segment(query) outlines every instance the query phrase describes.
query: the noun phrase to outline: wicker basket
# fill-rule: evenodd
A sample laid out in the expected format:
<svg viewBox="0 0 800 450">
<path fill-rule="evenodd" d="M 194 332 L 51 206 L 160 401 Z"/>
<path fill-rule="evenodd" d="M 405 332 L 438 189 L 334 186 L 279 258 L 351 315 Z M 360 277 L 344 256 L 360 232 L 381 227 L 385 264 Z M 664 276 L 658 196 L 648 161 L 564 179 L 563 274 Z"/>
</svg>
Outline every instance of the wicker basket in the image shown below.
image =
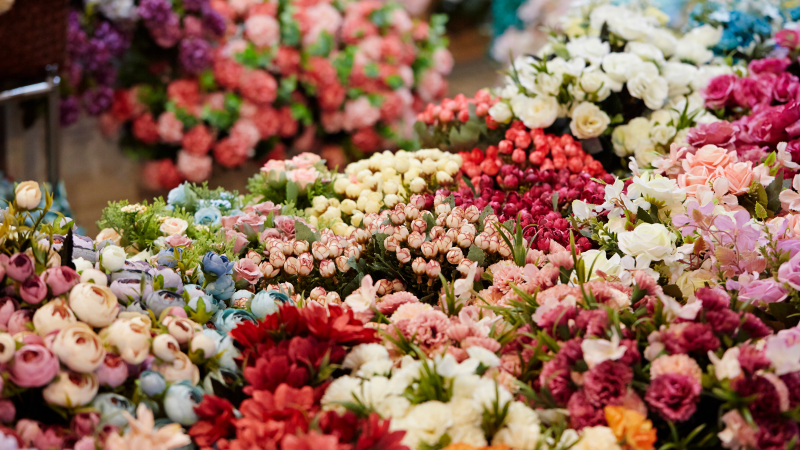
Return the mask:
<svg viewBox="0 0 800 450">
<path fill-rule="evenodd" d="M 16 0 L 10 11 L 0 15 L 0 67 L 0 86 L 5 86 L 24 83 L 30 80 L 41 79 L 46 73 L 46 66 L 53 64 L 62 65 L 65 56 L 68 12 L 68 0 Z"/>
</svg>

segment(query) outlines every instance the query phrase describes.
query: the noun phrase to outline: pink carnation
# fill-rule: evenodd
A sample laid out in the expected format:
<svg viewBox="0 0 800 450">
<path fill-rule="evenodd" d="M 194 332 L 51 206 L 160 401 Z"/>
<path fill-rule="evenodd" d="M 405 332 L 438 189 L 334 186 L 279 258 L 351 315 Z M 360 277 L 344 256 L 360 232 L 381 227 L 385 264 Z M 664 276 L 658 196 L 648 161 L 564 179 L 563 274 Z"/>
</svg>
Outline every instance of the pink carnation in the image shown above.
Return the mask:
<svg viewBox="0 0 800 450">
<path fill-rule="evenodd" d="M 158 125 L 155 121 L 151 113 L 148 112 L 136 118 L 133 123 L 132 130 L 134 136 L 143 143 L 149 145 L 153 145 L 159 141 L 159 130 Z"/>
<path fill-rule="evenodd" d="M 662 356 L 652 361 L 650 371 L 651 379 L 666 374 L 673 373 L 691 376 L 691 377 L 702 383 L 702 370 L 694 359 L 684 354 L 675 354 L 677 355 Z"/>
<path fill-rule="evenodd" d="M 453 57 L 449 50 L 443 47 L 441 47 L 433 52 L 432 58 L 433 62 L 434 69 L 441 74 L 445 75 L 449 74 L 452 70 L 454 63 Z"/>
<path fill-rule="evenodd" d="M 713 78 L 703 92 L 707 107 L 715 109 L 724 108 L 732 101 L 732 97 L 735 85 L 738 79 L 736 75 L 730 74 L 722 75 Z"/>
<path fill-rule="evenodd" d="M 445 95 L 447 88 L 447 83 L 442 74 L 434 70 L 427 70 L 423 75 L 418 88 L 419 95 L 424 102 L 435 102 Z"/>
<path fill-rule="evenodd" d="M 204 124 L 199 124 L 184 134 L 182 140 L 182 145 L 184 150 L 189 153 L 197 156 L 201 156 L 205 155 L 209 152 L 214 141 L 214 137 L 213 135 Z"/>
<path fill-rule="evenodd" d="M 317 179 L 319 175 L 316 169 L 312 168 L 306 169 L 300 169 L 294 170 L 287 172 L 287 178 L 299 184 L 301 189 L 305 189 L 307 185 L 314 183 Z"/>
<path fill-rule="evenodd" d="M 198 183 L 208 180 L 211 174 L 213 162 L 211 157 L 207 155 L 200 156 L 184 151 L 179 151 L 177 158 L 177 169 L 183 176 L 187 180 L 191 182 Z"/>
<path fill-rule="evenodd" d="M 300 168 L 310 168 L 321 160 L 320 156 L 316 154 L 307 152 L 304 152 L 296 156 L 291 159 L 291 163 Z"/>
<path fill-rule="evenodd" d="M 335 38 L 342 23 L 342 17 L 338 10 L 327 2 L 320 2 L 317 5 L 305 8 L 299 8 L 295 16 L 300 24 L 301 30 L 303 33 L 303 43 L 306 47 L 317 42 L 321 33 L 326 32 Z"/>
<path fill-rule="evenodd" d="M 380 313 L 386 316 L 390 316 L 402 306 L 411 303 L 419 303 L 418 298 L 409 292 L 402 291 L 384 296 L 378 304 L 377 302 L 377 308 Z"/>
<path fill-rule="evenodd" d="M 245 119 L 239 119 L 230 130 L 230 137 L 244 142 L 247 147 L 251 148 L 256 146 L 260 139 L 260 134 L 258 129 L 252 121 Z"/>
<path fill-rule="evenodd" d="M 245 142 L 240 139 L 235 139 L 231 137 L 227 137 L 217 142 L 213 150 L 214 157 L 222 166 L 230 168 L 242 165 L 248 157 L 249 151 L 250 149 Z"/>
<path fill-rule="evenodd" d="M 398 323 L 405 320 L 410 320 L 427 311 L 431 311 L 432 307 L 429 305 L 424 303 L 411 301 L 400 305 L 391 316 L 391 321 L 394 323 Z"/>
<path fill-rule="evenodd" d="M 243 73 L 241 77 L 240 91 L 245 98 L 257 104 L 266 104 L 271 103 L 277 98 L 277 83 L 273 76 L 262 70 L 251 70 Z"/>
<path fill-rule="evenodd" d="M 245 34 L 257 47 L 271 47 L 277 44 L 280 40 L 280 25 L 276 19 L 267 15 L 253 15 L 245 21 Z"/>
<path fill-rule="evenodd" d="M 158 121 L 158 132 L 162 140 L 168 143 L 180 143 L 183 137 L 183 123 L 178 119 L 174 113 L 170 112 L 166 112 L 161 114 Z"/>
</svg>

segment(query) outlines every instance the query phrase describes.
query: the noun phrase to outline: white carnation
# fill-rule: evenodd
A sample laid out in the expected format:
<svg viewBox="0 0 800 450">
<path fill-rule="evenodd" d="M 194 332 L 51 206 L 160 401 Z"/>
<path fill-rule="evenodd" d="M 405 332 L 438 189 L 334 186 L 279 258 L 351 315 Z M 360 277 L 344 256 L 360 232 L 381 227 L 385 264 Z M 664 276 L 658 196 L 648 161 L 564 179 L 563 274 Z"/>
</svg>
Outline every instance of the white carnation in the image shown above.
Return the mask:
<svg viewBox="0 0 800 450">
<path fill-rule="evenodd" d="M 668 96 L 669 90 L 667 81 L 663 77 L 657 76 L 652 76 L 645 73 L 640 73 L 628 81 L 627 85 L 629 93 L 635 98 L 642 99 L 647 107 L 652 110 L 660 109 L 664 104 Z"/>
<path fill-rule="evenodd" d="M 380 344 L 374 343 L 372 344 L 362 344 L 355 347 L 350 352 L 345 358 L 342 367 L 352 371 L 356 371 L 363 365 L 369 362 L 379 360 L 389 360 L 389 356 L 387 348 Z"/>
<path fill-rule="evenodd" d="M 575 445 L 570 448 L 573 450 L 621 450 L 616 437 L 610 428 L 603 426 L 596 426 L 594 427 L 585 427 L 581 432 L 581 439 Z"/>
<path fill-rule="evenodd" d="M 519 424 L 513 424 L 505 427 L 498 432 L 494 437 L 492 441 L 492 445 L 504 445 L 519 450 L 533 450 L 537 449 L 540 436 L 539 426 L 527 426 Z"/>
<path fill-rule="evenodd" d="M 706 24 L 692 29 L 683 37 L 706 47 L 713 47 L 718 43 L 722 36 L 723 28 L 716 28 L 708 24 Z"/>
<path fill-rule="evenodd" d="M 667 62 L 662 67 L 662 75 L 667 81 L 669 88 L 669 96 L 673 97 L 677 95 L 684 95 L 691 92 L 690 86 L 698 72 L 697 67 L 689 64 L 677 62 Z"/>
<path fill-rule="evenodd" d="M 361 383 L 360 379 L 348 376 L 343 376 L 333 381 L 326 390 L 321 400 L 321 404 L 325 410 L 332 410 L 343 413 L 345 410 L 340 402 L 350 402 L 354 401 L 354 394 L 360 390 Z"/>
<path fill-rule="evenodd" d="M 653 29 L 651 34 L 646 41 L 659 49 L 665 57 L 669 57 L 673 55 L 678 41 L 676 37 L 668 30 L 660 28 Z"/>
<path fill-rule="evenodd" d="M 697 64 L 707 64 L 713 57 L 713 52 L 701 44 L 694 41 L 687 37 L 685 37 L 678 41 L 674 57 L 680 60 L 687 61 Z"/>
</svg>

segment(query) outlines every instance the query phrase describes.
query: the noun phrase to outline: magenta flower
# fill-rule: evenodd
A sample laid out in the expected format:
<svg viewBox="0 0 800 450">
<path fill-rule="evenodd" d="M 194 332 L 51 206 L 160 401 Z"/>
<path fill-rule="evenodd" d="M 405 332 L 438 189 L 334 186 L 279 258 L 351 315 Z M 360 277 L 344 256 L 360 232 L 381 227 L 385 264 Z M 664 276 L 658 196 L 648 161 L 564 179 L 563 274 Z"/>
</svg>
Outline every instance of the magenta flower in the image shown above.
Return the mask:
<svg viewBox="0 0 800 450">
<path fill-rule="evenodd" d="M 618 362 L 607 360 L 594 367 L 584 374 L 584 392 L 588 400 L 596 407 L 600 408 L 610 405 L 617 405 L 622 404 L 627 392 L 627 386 L 633 378 L 632 370 L 627 366 Z"/>
<path fill-rule="evenodd" d="M 67 292 L 80 281 L 80 275 L 72 268 L 65 266 L 60 266 L 47 269 L 42 275 L 42 278 L 49 287 L 53 296 L 58 296 Z"/>
<path fill-rule="evenodd" d="M 22 282 L 28 278 L 34 272 L 33 261 L 26 254 L 19 253 L 12 256 L 9 260 L 6 267 L 6 274 L 14 280 Z"/>
<path fill-rule="evenodd" d="M 677 422 L 688 420 L 696 410 L 696 404 L 702 388 L 699 382 L 691 376 L 683 374 L 669 373 L 654 378 L 645 395 L 645 400 L 650 408 L 666 420 Z"/>
<path fill-rule="evenodd" d="M 32 275 L 20 285 L 20 297 L 26 302 L 30 304 L 39 304 L 47 295 L 48 288 L 46 282 L 38 276 Z"/>
<path fill-rule="evenodd" d="M 49 383 L 59 373 L 59 362 L 55 355 L 42 345 L 25 345 L 15 352 L 13 363 L 9 367 L 10 380 L 20 387 L 41 387 Z"/>
</svg>

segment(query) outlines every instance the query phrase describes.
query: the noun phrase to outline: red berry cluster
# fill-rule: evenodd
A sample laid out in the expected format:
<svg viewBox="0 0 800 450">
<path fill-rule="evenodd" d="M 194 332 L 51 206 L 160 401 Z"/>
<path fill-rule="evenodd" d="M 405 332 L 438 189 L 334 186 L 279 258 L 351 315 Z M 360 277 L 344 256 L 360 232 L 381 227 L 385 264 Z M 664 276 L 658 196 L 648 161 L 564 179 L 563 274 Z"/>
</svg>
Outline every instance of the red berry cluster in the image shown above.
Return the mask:
<svg viewBox="0 0 800 450">
<path fill-rule="evenodd" d="M 424 111 L 418 114 L 418 120 L 430 126 L 445 125 L 456 119 L 463 123 L 468 121 L 470 117 L 469 104 L 475 105 L 475 112 L 477 116 L 485 119 L 489 128 L 492 129 L 497 128 L 498 124 L 488 114 L 490 107 L 500 100 L 496 98 L 492 98 L 491 94 L 486 90 L 481 90 L 476 93 L 475 98 L 468 98 L 462 94 L 458 94 L 452 99 L 444 99 L 440 105 L 431 103 L 427 105 Z"/>
</svg>

